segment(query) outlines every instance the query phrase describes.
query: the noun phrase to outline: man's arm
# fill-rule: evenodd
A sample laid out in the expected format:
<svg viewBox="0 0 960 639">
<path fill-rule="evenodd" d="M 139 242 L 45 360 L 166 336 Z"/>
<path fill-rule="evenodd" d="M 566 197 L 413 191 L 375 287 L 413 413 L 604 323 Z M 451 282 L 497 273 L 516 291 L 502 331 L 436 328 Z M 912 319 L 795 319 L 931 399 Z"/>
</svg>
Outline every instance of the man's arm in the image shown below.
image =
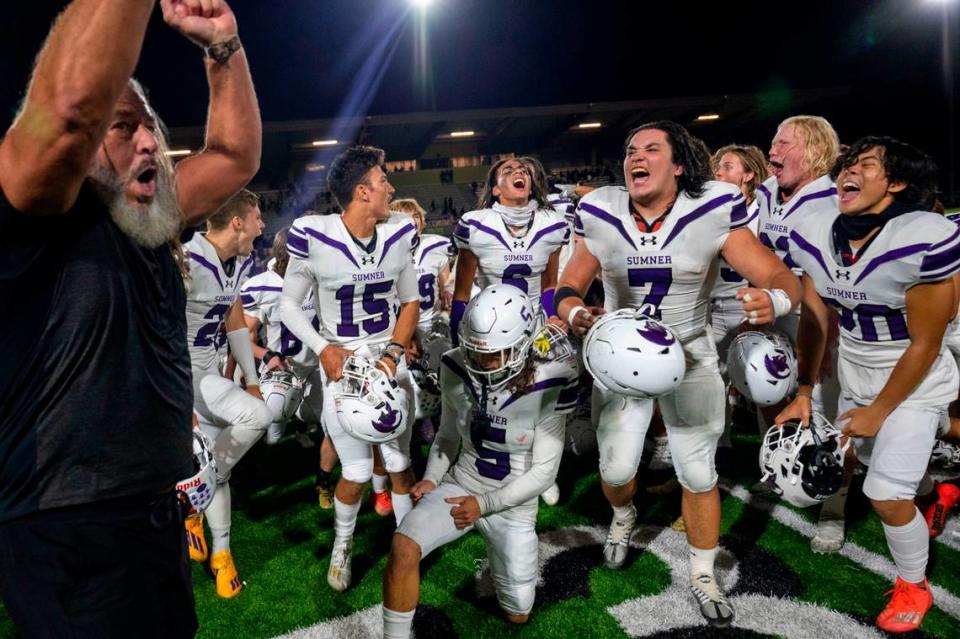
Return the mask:
<svg viewBox="0 0 960 639">
<path fill-rule="evenodd" d="M 260 398 L 259 390 L 253 392 L 252 388 L 259 388 L 259 380 L 252 348 L 240 298 L 238 296 L 227 312 L 224 321 L 226 331 L 231 354 L 236 360 L 244 375 L 248 391 Z"/>
<path fill-rule="evenodd" d="M 730 231 L 723 245 L 721 253 L 724 259 L 756 288 L 741 289 L 737 294 L 737 299 L 744 301 L 744 311 L 752 324 L 771 324 L 776 318 L 788 313 L 798 305 L 803 295 L 803 289 L 798 278 L 767 248 L 746 227 Z M 785 296 L 778 294 L 781 290 Z"/>
<path fill-rule="evenodd" d="M 585 241 L 576 242 L 574 253 L 561 275 L 555 298 L 557 316 L 569 324 L 572 331 L 577 335 L 584 335 L 595 321 L 597 315 L 603 314 L 604 310 L 598 307 L 586 308 L 583 297 L 593 280 L 601 272 L 601 265 L 599 261 L 588 249 Z M 570 318 L 571 312 L 579 307 L 579 311 Z M 576 295 L 567 295 L 571 289 Z"/>
<path fill-rule="evenodd" d="M 11 206 L 24 213 L 41 215 L 65 213 L 74 203 L 94 156 L 104 137 L 118 99 L 126 87 L 138 60 L 150 14 L 154 5 L 154 0 L 76 0 L 57 19 L 38 57 L 22 110 L 0 144 L 0 186 Z"/>
<path fill-rule="evenodd" d="M 944 331 L 956 307 L 952 279 L 948 279 L 930 283 L 917 284 L 906 292 L 906 313 L 910 344 L 899 359 L 886 383 L 878 395 L 869 406 L 852 409 L 837 417 L 838 421 L 848 420 L 842 430 L 843 434 L 860 437 L 871 437 L 876 435 L 888 415 L 907 398 L 924 378 L 940 353 Z"/>
<path fill-rule="evenodd" d="M 204 59 L 210 92 L 204 149 L 199 154 L 184 159 L 177 165 L 176 178 L 178 201 L 186 226 L 193 226 L 211 215 L 234 194 L 249 183 L 259 168 L 262 142 L 261 118 L 245 51 L 241 48 L 223 62 Z M 205 47 L 228 41 L 237 36 L 236 20 L 228 5 L 221 0 L 210 0 L 209 16 L 187 9 L 185 0 L 160 0 L 164 18 L 169 25 L 200 46 Z"/>
<path fill-rule="evenodd" d="M 478 260 L 475 254 L 468 249 L 461 248 L 458 254 L 454 277 L 454 290 L 450 318 L 450 334 L 453 346 L 459 345 L 458 329 L 470 296 L 478 266 Z"/>
<path fill-rule="evenodd" d="M 779 425 L 797 419 L 803 424 L 809 424 L 812 411 L 812 399 L 814 386 L 819 380 L 819 373 L 827 344 L 829 310 L 818 294 L 812 279 L 805 273 L 802 284 L 804 292 L 797 339 L 798 379 L 799 383 L 795 398 L 775 419 L 775 423 Z"/>
</svg>

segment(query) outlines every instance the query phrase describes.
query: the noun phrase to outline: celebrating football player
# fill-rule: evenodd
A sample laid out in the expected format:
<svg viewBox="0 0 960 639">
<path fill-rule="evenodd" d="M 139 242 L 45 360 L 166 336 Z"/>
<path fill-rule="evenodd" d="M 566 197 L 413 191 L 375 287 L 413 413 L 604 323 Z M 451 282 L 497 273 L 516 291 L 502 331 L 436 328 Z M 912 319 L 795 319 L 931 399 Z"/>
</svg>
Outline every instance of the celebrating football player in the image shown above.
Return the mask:
<svg viewBox="0 0 960 639">
<path fill-rule="evenodd" d="M 470 297 L 475 276 L 483 288 L 499 282 L 514 285 L 527 295 L 537 315 L 543 310 L 547 317 L 555 317 L 553 298 L 557 279 L 559 252 L 567 240 L 568 230 L 562 215 L 552 209 L 539 181 L 533 179 L 530 163 L 521 159 L 499 160 L 490 168 L 479 203 L 480 209 L 466 213 L 459 221 L 454 231 L 454 241 L 459 249 L 451 314 L 451 337 L 456 345 L 458 326 Z"/>
<path fill-rule="evenodd" d="M 350 585 L 352 540 L 364 484 L 372 479 L 373 451 L 369 442 L 349 434 L 342 425 L 337 406 L 337 395 L 346 389 L 340 384 L 346 360 L 354 354 L 375 362 L 397 380 L 411 400 L 413 393 L 404 355 L 416 329 L 420 302 L 416 272 L 412 257 L 416 239 L 416 226 L 407 215 L 391 213 L 389 205 L 393 189 L 384 170 L 384 151 L 373 147 L 354 146 L 335 158 L 328 173 L 328 185 L 344 212 L 340 215 L 302 217 L 295 221 L 288 235 L 288 250 L 292 258 L 285 275 L 281 303 L 281 320 L 298 339 L 319 356 L 324 382 L 322 419 L 341 459 L 342 473 L 335 492 L 335 537 L 327 579 L 330 587 L 341 592 Z M 392 505 L 398 526 L 411 507 L 409 490 L 413 483 L 409 454 L 410 429 L 405 423 L 400 437 L 379 446 L 392 482 Z M 320 332 L 304 317 L 300 307 L 312 289 L 320 318 Z M 402 414 L 407 418 L 413 415 L 412 406 Z"/>
<path fill-rule="evenodd" d="M 253 242 L 263 229 L 257 195 L 244 189 L 207 220 L 207 233 L 197 233 L 184 245 L 190 264 L 186 311 L 188 344 L 190 351 L 194 390 L 194 409 L 201 429 L 212 443 L 217 463 L 218 489 L 205 514 L 212 538 L 211 570 L 216 578 L 217 594 L 225 599 L 236 596 L 242 587 L 230 550 L 231 504 L 229 481 L 231 470 L 261 436 L 272 421 L 259 390 L 259 380 L 239 293 L 242 285 L 251 274 Z M 208 553 L 203 531 L 204 514 L 197 514 L 186 519 L 186 535 L 191 558 L 197 561 L 206 561 Z M 227 343 L 247 382 L 246 392 L 221 374 L 220 363 Z"/>
<path fill-rule="evenodd" d="M 419 596 L 421 558 L 477 528 L 487 541 L 488 557 L 499 604 L 509 622 L 525 623 L 533 605 L 538 574 L 538 540 L 535 528 L 538 507 L 537 496 L 554 481 L 563 451 L 565 414 L 576 406 L 577 364 L 566 339 L 555 326 L 544 327 L 542 334 L 534 336 L 537 324 L 530 300 L 516 287 L 500 284 L 485 289 L 469 303 L 461 327 L 460 347 L 444 355 L 441 367 L 442 407 L 440 428 L 432 447 L 425 476 L 411 491 L 418 503 L 396 532 L 384 577 L 384 638 L 408 638 Z"/>
<path fill-rule="evenodd" d="M 720 257 L 755 286 L 739 289 L 737 296 L 750 323 L 765 324 L 791 312 L 799 301 L 802 287 L 796 277 L 746 229 L 750 219 L 743 194 L 733 185 L 710 181 L 709 155 L 682 126 L 667 120 L 641 125 L 627 135 L 623 165 L 626 187 L 603 187 L 584 196 L 578 206 L 576 224 L 581 240 L 562 275 L 557 295 L 558 312 L 579 334 L 587 331 L 602 312 L 641 307 L 671 329 L 681 341 L 687 359 L 686 374 L 676 390 L 657 399 L 666 424 L 673 463 L 682 489 L 682 509 L 690 551 L 691 588 L 709 624 L 729 625 L 734 614 L 714 576 L 714 560 L 718 550 L 720 503 L 714 460 L 717 443 L 724 426 L 724 386 L 719 373 L 716 348 L 706 322 L 710 292 Z M 624 563 L 637 516 L 632 501 L 636 488 L 635 478 L 654 400 L 629 398 L 595 384 L 593 398 L 599 446 L 602 488 L 615 513 L 604 550 L 605 565 L 619 569 Z M 582 297 L 589 284 L 600 273 L 605 293 L 605 308 L 585 307 Z M 656 369 L 643 374 L 657 376 Z"/>
<path fill-rule="evenodd" d="M 930 210 L 936 195 L 936 168 L 931 158 L 913 147 L 889 137 L 866 137 L 854 143 L 843 156 L 838 180 L 839 210 L 818 210 L 791 226 L 788 252 L 803 271 L 804 293 L 799 334 L 800 386 L 796 400 L 776 419 L 778 424 L 797 417 L 807 424 L 812 410 L 812 393 L 825 347 L 828 305 L 838 310 L 841 326 L 838 365 L 841 395 L 838 420 L 843 434 L 853 438 L 857 459 L 869 466 L 863 489 L 881 520 L 898 575 L 890 602 L 877 619 L 877 626 L 889 632 L 906 632 L 918 628 L 933 599 L 925 577 L 929 542 L 927 525 L 914 500 L 928 464 L 937 430 L 960 386 L 957 366 L 943 341 L 944 331 L 957 306 L 951 277 L 960 269 L 960 228 Z"/>
</svg>

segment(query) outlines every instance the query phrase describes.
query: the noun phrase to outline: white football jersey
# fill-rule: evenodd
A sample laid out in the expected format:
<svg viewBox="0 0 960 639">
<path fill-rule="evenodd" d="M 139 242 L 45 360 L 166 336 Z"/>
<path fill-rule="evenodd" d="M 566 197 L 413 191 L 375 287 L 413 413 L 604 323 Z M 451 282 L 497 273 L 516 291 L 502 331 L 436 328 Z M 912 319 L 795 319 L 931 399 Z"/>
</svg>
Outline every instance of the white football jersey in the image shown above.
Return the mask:
<svg viewBox="0 0 960 639">
<path fill-rule="evenodd" d="M 749 218 L 744 196 L 735 185 L 709 181 L 701 197 L 693 198 L 681 193 L 660 228 L 652 233 L 641 232 L 631 214 L 628 191 L 622 186 L 602 187 L 582 197 L 577 209 L 576 232 L 601 265 L 606 311 L 651 304 L 656 310 L 656 316 L 673 329 L 684 343 L 704 333 L 708 308 L 721 250 L 729 232 L 747 225 Z"/>
<path fill-rule="evenodd" d="M 549 201 L 553 208 L 562 215 L 568 226 L 568 237 L 566 242 L 560 250 L 558 274 L 563 272 L 564 268 L 572 256 L 575 246 L 573 239 L 576 204 L 572 198 L 556 195 L 551 195 Z"/>
<path fill-rule="evenodd" d="M 441 272 L 448 263 L 448 250 L 450 246 L 450 240 L 442 236 L 430 234 L 425 234 L 420 236 L 414 255 L 414 261 L 416 265 L 420 298 L 420 313 L 419 324 L 423 326 L 431 326 L 440 303 L 439 277 Z"/>
<path fill-rule="evenodd" d="M 832 233 L 833 222 L 840 213 L 835 210 L 806 216 L 795 224 L 790 236 L 790 251 L 799 267 L 812 279 L 820 296 L 826 304 L 835 308 L 840 315 L 839 366 L 841 387 L 859 401 L 871 402 L 910 343 L 907 323 L 905 298 L 907 290 L 914 285 L 948 278 L 960 268 L 960 229 L 939 215 L 921 210 L 891 218 L 851 266 L 844 266 L 834 256 Z M 904 404 L 944 405 L 956 398 L 959 384 L 957 368 L 952 356 L 944 356 L 945 346 L 941 344 L 941 354 L 918 386 Z"/>
<path fill-rule="evenodd" d="M 208 241 L 203 233 L 196 233 L 183 247 L 189 260 L 191 282 L 186 302 L 187 338 L 193 371 L 209 372 L 217 370 L 226 341 L 226 333 L 223 320 L 224 316 L 234 302 L 243 283 L 249 278 L 253 260 L 252 256 L 236 256 L 225 264 L 221 262 L 214 246 Z"/>
<path fill-rule="evenodd" d="M 538 209 L 533 214 L 533 224 L 523 238 L 512 237 L 499 213 L 492 209 L 469 211 L 459 221 L 454 231 L 454 239 L 459 249 L 468 249 L 477 257 L 478 263 L 477 279 L 481 290 L 494 284 L 507 283 L 515 285 L 527 295 L 536 314 L 540 312 L 541 276 L 546 269 L 550 256 L 567 242 L 569 232 L 568 227 L 561 214 L 549 209 Z"/>
<path fill-rule="evenodd" d="M 789 245 L 790 231 L 804 218 L 819 211 L 837 212 L 839 202 L 835 185 L 828 174 L 813 181 L 800 189 L 785 204 L 778 201 L 778 185 L 776 177 L 769 178 L 758 187 L 755 198 L 759 205 L 758 239 L 769 248 L 799 277 L 802 273 L 790 254 Z"/>
<path fill-rule="evenodd" d="M 721 256 L 717 275 L 711 295 L 711 299 L 734 299 L 739 289 L 749 286 L 747 280 L 737 273 Z M 747 226 L 756 236 L 757 232 L 759 204 L 756 198 L 748 207 L 748 219 Z"/>
<path fill-rule="evenodd" d="M 282 277 L 273 270 L 268 270 L 247 280 L 240 291 L 244 312 L 248 315 L 257 318 L 266 329 L 265 345 L 267 349 L 281 353 L 294 363 L 299 376 L 307 369 L 318 366 L 318 357 L 281 323 L 279 307 L 283 283 Z M 312 322 L 315 330 L 319 330 L 319 320 L 316 314 L 312 290 L 302 304 L 301 309 L 306 317 Z"/>
<path fill-rule="evenodd" d="M 463 355 L 459 349 L 452 349 L 442 357 L 440 376 L 441 391 L 445 402 L 457 407 L 456 424 L 462 443 L 457 463 L 447 471 L 454 481 L 472 494 L 482 494 L 501 487 L 527 472 L 531 466 L 535 429 L 538 423 L 554 414 L 567 414 L 576 407 L 578 375 L 574 355 L 556 361 L 538 360 L 532 383 L 519 393 L 513 394 L 506 388 L 487 394 L 486 409 L 482 409 L 482 394 L 480 385 L 473 382 L 463 365 Z"/>
<path fill-rule="evenodd" d="M 300 260 L 314 282 L 314 298 L 320 321 L 320 334 L 326 341 L 351 350 L 364 346 L 380 346 L 390 342 L 401 304 L 419 299 L 416 271 L 413 261 L 413 252 L 417 236 L 414 224 L 408 215 L 392 213 L 389 218 L 376 226 L 373 248 L 369 253 L 357 244 L 345 227 L 339 215 L 307 216 L 295 220 L 288 234 L 288 250 L 292 260 Z"/>
</svg>

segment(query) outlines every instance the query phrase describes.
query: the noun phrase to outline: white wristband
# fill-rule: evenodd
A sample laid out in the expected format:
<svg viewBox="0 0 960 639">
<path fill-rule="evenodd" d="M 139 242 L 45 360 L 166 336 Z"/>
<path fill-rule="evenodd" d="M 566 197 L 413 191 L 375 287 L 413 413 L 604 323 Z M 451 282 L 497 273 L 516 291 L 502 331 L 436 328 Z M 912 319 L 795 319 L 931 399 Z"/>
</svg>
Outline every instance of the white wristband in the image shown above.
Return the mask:
<svg viewBox="0 0 960 639">
<path fill-rule="evenodd" d="M 790 298 L 784 290 L 780 289 L 762 289 L 767 293 L 771 300 L 775 317 L 778 318 L 789 314 L 792 310 L 793 304 Z"/>
<path fill-rule="evenodd" d="M 581 311 L 587 311 L 586 307 L 582 305 L 577 305 L 568 313 L 567 320 L 567 324 L 572 328 L 575 326 L 573 321 L 577 314 Z"/>
</svg>

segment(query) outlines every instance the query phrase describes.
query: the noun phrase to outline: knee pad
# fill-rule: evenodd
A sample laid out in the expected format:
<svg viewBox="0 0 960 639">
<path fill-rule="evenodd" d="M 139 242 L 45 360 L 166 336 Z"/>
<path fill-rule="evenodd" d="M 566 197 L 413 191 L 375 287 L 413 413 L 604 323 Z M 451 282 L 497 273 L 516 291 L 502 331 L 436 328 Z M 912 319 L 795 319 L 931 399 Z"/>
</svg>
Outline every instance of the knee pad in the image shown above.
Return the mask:
<svg viewBox="0 0 960 639">
<path fill-rule="evenodd" d="M 692 493 L 704 493 L 713 489 L 717 482 L 718 478 L 713 462 L 701 461 L 680 465 L 675 461 L 675 468 L 678 481 L 682 487 Z"/>
<path fill-rule="evenodd" d="M 410 457 L 396 450 L 390 449 L 385 447 L 381 447 L 381 452 L 384 462 L 384 468 L 389 473 L 400 473 L 406 471 L 410 466 Z"/>
<path fill-rule="evenodd" d="M 242 424 L 237 425 L 241 427 L 264 432 L 273 421 L 273 417 L 271 412 L 263 402 L 258 402 L 257 406 Z"/>
<path fill-rule="evenodd" d="M 345 461 L 341 459 L 341 474 L 343 478 L 354 483 L 364 484 L 372 479 L 373 463 L 372 457 L 366 460 L 350 461 Z"/>
<path fill-rule="evenodd" d="M 532 609 L 535 599 L 535 582 L 530 584 L 518 585 L 503 587 L 496 585 L 497 599 L 500 606 L 503 610 L 509 614 L 516 615 L 528 615 Z"/>
<path fill-rule="evenodd" d="M 599 469 L 602 480 L 608 485 L 612 487 L 619 487 L 627 484 L 637 475 L 638 465 L 617 461 L 612 461 L 606 464 L 601 463 Z"/>
<path fill-rule="evenodd" d="M 919 482 L 915 483 L 895 479 L 873 471 L 873 466 L 868 471 L 867 476 L 864 481 L 862 490 L 865 496 L 874 501 L 889 501 L 915 499 Z"/>
</svg>

